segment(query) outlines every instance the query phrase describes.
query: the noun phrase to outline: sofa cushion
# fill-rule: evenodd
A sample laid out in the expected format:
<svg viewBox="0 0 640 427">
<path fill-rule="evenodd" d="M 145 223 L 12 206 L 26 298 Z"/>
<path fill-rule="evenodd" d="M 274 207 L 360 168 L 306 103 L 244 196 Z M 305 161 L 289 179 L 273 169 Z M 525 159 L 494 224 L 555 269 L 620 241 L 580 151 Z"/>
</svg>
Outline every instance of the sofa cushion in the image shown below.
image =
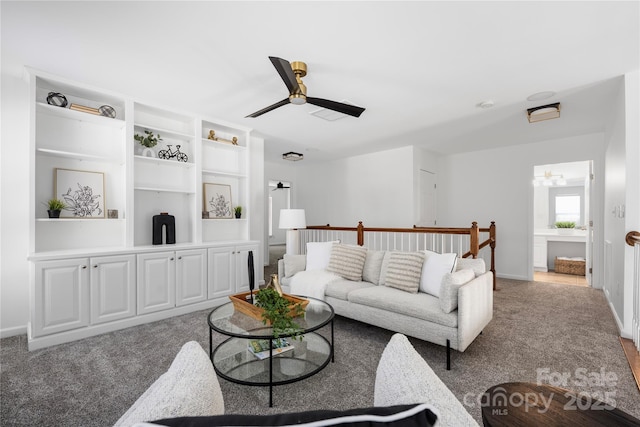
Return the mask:
<svg viewBox="0 0 640 427">
<path fill-rule="evenodd" d="M 470 269 L 464 269 L 451 273 L 447 273 L 443 278 L 441 286 L 439 302 L 440 302 L 440 306 L 445 313 L 449 313 L 458 307 L 458 289 L 463 285 L 474 279 L 475 277 L 474 271 Z"/>
<path fill-rule="evenodd" d="M 438 297 L 440 296 L 440 288 L 444 274 L 454 272 L 457 259 L 457 255 L 454 253 L 449 253 L 441 254 L 428 250 L 424 251 L 425 256 L 419 288 L 421 292 L 424 292 L 432 295 Z"/>
<path fill-rule="evenodd" d="M 351 291 L 348 295 L 348 301 L 354 303 L 389 311 L 429 321 L 449 327 L 457 327 L 458 322 L 457 315 L 457 311 L 449 313 L 444 313 L 440 307 L 439 303 L 439 299 L 431 295 L 424 293 L 413 294 L 386 286 L 372 286 L 365 288 Z"/>
<path fill-rule="evenodd" d="M 327 270 L 336 274 L 346 279 L 354 281 L 361 281 L 367 252 L 366 248 L 358 246 L 339 244 L 335 244 L 333 245 Z"/>
<path fill-rule="evenodd" d="M 391 254 L 387 268 L 385 280 L 385 285 L 391 287 L 412 293 L 417 293 L 419 288 L 422 269 L 424 261 L 424 254 L 421 252 L 400 252 L 394 251 Z"/>
<path fill-rule="evenodd" d="M 379 284 L 382 262 L 386 251 L 381 251 L 367 250 L 365 262 L 363 270 L 362 279 L 364 281 L 370 282 L 375 285 Z"/>
<path fill-rule="evenodd" d="M 216 415 L 224 413 L 224 401 L 218 380 L 209 358 L 200 345 L 193 340 L 184 344 L 167 371 L 156 380 L 138 399 L 115 424 L 115 426 L 130 426 L 136 423 L 162 418 L 189 416 L 203 416 Z"/>
<path fill-rule="evenodd" d="M 474 259 L 472 258 L 458 258 L 456 265 L 456 270 L 468 269 L 472 269 L 476 277 L 477 277 L 483 274 L 487 271 L 485 261 L 481 258 Z"/>
<path fill-rule="evenodd" d="M 327 284 L 325 291 L 325 296 L 333 297 L 339 299 L 347 301 L 349 293 L 354 290 L 368 288 L 366 287 L 376 286 L 369 282 L 359 281 L 352 281 L 344 279 L 340 279 Z"/>
<path fill-rule="evenodd" d="M 399 334 L 394 334 L 383 351 L 376 373 L 374 393 L 374 406 L 384 406 L 423 402 L 429 402 L 438 412 L 438 426 L 444 426 L 466 427 L 478 425 L 460 402 L 413 347 L 405 335 Z"/>
<path fill-rule="evenodd" d="M 285 254 L 283 257 L 284 263 L 284 267 L 285 277 L 287 278 L 291 277 L 297 273 L 301 271 L 305 271 L 306 267 L 306 255 L 292 254 Z"/>
<path fill-rule="evenodd" d="M 301 424 L 308 426 L 326 426 L 381 427 L 385 426 L 392 427 L 430 427 L 436 425 L 437 417 L 437 411 L 428 403 L 353 409 L 343 411 L 327 410 L 320 410 L 292 413 L 286 413 L 270 415 L 224 415 L 212 417 L 188 417 L 160 420 L 146 426 L 193 427 L 228 426 L 289 426 Z"/>
<path fill-rule="evenodd" d="M 306 270 L 325 270 L 328 266 L 332 248 L 334 243 L 338 243 L 338 241 L 331 241 L 327 242 L 307 242 L 306 247 Z"/>
</svg>

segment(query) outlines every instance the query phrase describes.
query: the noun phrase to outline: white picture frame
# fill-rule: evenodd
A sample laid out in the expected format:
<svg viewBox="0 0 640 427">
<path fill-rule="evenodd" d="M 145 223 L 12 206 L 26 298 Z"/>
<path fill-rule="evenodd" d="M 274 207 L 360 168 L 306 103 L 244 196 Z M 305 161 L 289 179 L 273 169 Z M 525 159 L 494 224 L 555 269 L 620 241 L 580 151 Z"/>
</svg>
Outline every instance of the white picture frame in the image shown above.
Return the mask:
<svg viewBox="0 0 640 427">
<path fill-rule="evenodd" d="M 203 211 L 209 212 L 208 219 L 222 219 L 233 218 L 233 209 L 231 195 L 231 186 L 227 184 L 203 183 Z"/>
<path fill-rule="evenodd" d="M 61 212 L 60 218 L 105 218 L 106 213 L 105 206 L 104 173 L 98 172 L 56 168 L 54 175 L 54 197 L 63 201 L 66 206 Z"/>
</svg>

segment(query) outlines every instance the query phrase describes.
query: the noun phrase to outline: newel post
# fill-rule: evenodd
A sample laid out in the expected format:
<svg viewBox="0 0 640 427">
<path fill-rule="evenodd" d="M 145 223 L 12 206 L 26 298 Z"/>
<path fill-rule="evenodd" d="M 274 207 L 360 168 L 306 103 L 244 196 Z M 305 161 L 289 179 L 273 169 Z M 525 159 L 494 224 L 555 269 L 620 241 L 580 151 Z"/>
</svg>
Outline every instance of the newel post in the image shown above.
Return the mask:
<svg viewBox="0 0 640 427">
<path fill-rule="evenodd" d="M 496 230 L 495 221 L 492 221 L 489 229 L 491 254 L 491 263 L 490 270 L 493 274 L 493 288 L 494 292 L 497 288 L 496 283 L 495 256 L 496 238 Z"/>
<path fill-rule="evenodd" d="M 473 259 L 476 259 L 479 252 L 479 230 L 477 222 L 473 221 L 470 231 L 470 252 Z"/>
<path fill-rule="evenodd" d="M 363 246 L 364 244 L 364 227 L 362 221 L 359 221 L 357 228 L 357 245 L 359 246 Z"/>
</svg>

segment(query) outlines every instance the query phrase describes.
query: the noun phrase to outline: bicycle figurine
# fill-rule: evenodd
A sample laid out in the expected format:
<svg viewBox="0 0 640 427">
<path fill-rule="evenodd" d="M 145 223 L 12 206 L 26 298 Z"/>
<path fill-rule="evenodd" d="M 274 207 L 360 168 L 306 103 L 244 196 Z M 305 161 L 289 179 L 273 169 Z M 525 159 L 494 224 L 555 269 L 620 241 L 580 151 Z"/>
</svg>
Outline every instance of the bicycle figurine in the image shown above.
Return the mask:
<svg viewBox="0 0 640 427">
<path fill-rule="evenodd" d="M 167 149 L 158 151 L 158 157 L 162 159 L 168 160 L 175 157 L 177 161 L 188 162 L 188 156 L 184 153 L 180 151 L 180 145 L 176 145 L 176 149 L 174 152 L 171 148 L 171 145 L 167 145 Z"/>
</svg>

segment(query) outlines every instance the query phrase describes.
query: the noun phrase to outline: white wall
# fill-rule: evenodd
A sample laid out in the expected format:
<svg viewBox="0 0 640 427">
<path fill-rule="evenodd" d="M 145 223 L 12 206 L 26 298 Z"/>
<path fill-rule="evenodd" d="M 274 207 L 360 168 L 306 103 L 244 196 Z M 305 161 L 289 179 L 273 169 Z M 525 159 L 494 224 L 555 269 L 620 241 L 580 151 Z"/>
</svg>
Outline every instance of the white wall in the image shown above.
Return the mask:
<svg viewBox="0 0 640 427">
<path fill-rule="evenodd" d="M 319 163 L 308 163 L 298 173 L 299 192 L 296 207 L 305 209 L 308 225 L 323 225 L 328 223 L 334 226 L 356 227 L 359 221 L 370 227 L 411 227 L 414 223 L 414 153 L 412 146 Z"/>
<path fill-rule="evenodd" d="M 1 120 L 2 124 L 1 135 L 1 204 L 0 241 L 2 257 L 2 267 L 0 271 L 0 337 L 25 333 L 29 314 L 28 296 L 29 292 L 29 266 L 27 259 L 29 248 L 29 133 L 29 90 L 27 82 L 23 77 L 23 67 L 15 64 L 3 48 L 2 53 L 1 95 Z"/>
<path fill-rule="evenodd" d="M 611 255 L 605 257 L 603 289 L 611 305 L 619 327 L 622 328 L 624 316 L 624 257 L 625 245 L 624 241 L 625 227 L 624 218 L 618 217 L 619 207 L 625 204 L 626 161 L 625 156 L 625 117 L 624 110 L 625 96 L 624 85 L 621 85 L 620 90 L 612 107 L 612 115 L 608 123 L 605 133 L 606 148 L 605 161 L 606 166 L 605 185 L 605 194 L 603 206 L 604 212 L 604 240 L 605 248 L 610 251 Z"/>
<path fill-rule="evenodd" d="M 249 239 L 262 242 L 263 249 L 262 254 L 255 254 L 256 258 L 254 261 L 257 266 L 265 263 L 264 252 L 264 248 L 268 246 L 264 238 L 266 223 L 262 208 L 266 202 L 266 198 L 264 176 L 264 141 L 262 138 L 252 137 L 250 144 L 250 153 L 249 166 L 251 170 L 249 204 L 250 208 Z M 262 268 L 258 268 L 258 272 L 257 284 L 264 280 L 264 272 Z"/>
<path fill-rule="evenodd" d="M 439 226 L 463 227 L 476 220 L 481 227 L 487 227 L 491 221 L 495 221 L 497 229 L 496 262 L 497 276 L 525 280 L 530 280 L 532 275 L 533 239 L 533 188 L 532 181 L 534 165 L 589 160 L 593 159 L 596 179 L 594 192 L 596 199 L 602 200 L 602 180 L 604 149 L 603 134 L 598 133 L 528 144 L 441 157 L 439 167 L 438 214 Z M 599 249 L 601 238 L 601 213 L 593 212 L 595 228 L 595 247 Z M 594 264 L 594 277 L 598 277 L 597 268 Z M 600 250 L 593 257 L 599 260 Z"/>
<path fill-rule="evenodd" d="M 625 232 L 632 231 L 640 231 L 640 125 L 638 121 L 640 114 L 640 70 L 625 75 L 625 115 L 626 119 L 625 126 L 626 139 L 625 143 L 626 153 L 626 180 L 625 199 L 626 203 Z M 633 301 L 634 249 L 626 244 L 624 251 L 625 258 L 624 279 L 624 291 L 625 295 L 624 310 L 624 326 L 621 334 L 626 337 L 630 337 L 632 332 Z"/>
</svg>

